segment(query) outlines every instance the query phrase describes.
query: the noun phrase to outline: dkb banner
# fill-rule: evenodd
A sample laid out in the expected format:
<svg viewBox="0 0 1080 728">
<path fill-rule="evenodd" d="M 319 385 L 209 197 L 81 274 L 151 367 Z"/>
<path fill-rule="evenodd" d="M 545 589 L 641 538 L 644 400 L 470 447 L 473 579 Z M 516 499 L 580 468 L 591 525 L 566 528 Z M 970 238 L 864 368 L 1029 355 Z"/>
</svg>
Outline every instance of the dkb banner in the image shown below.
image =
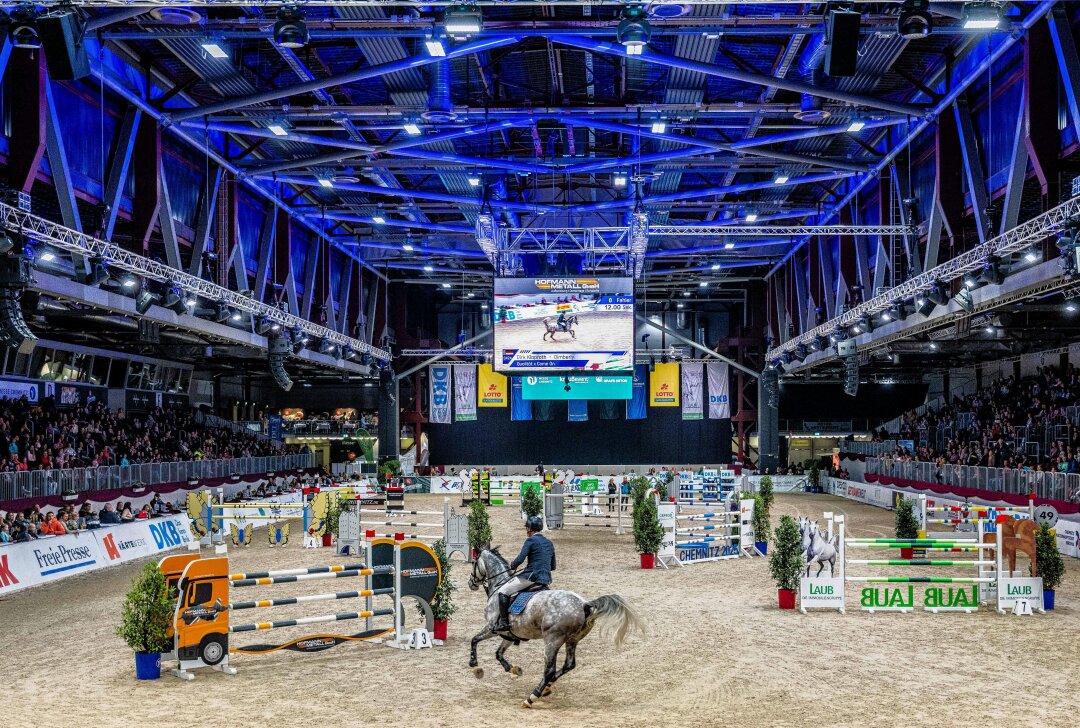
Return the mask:
<svg viewBox="0 0 1080 728">
<path fill-rule="evenodd" d="M 699 362 L 686 362 L 681 365 L 681 380 L 682 420 L 701 420 L 703 416 L 703 364 Z"/>
<path fill-rule="evenodd" d="M 646 404 L 647 396 L 646 391 L 647 377 L 648 373 L 645 365 L 641 364 L 637 364 L 634 368 L 631 399 L 627 400 L 626 405 L 626 420 L 636 420 L 645 419 L 646 415 Z"/>
<path fill-rule="evenodd" d="M 481 364 L 478 368 L 478 407 L 506 407 L 508 399 L 507 384 L 507 376 L 494 372 L 491 364 Z"/>
<path fill-rule="evenodd" d="M 709 399 L 709 419 L 729 419 L 731 415 L 729 396 L 729 364 L 721 362 L 709 362 L 707 366 Z"/>
<path fill-rule="evenodd" d="M 680 367 L 678 363 L 656 363 L 649 375 L 649 387 L 650 405 L 654 407 L 679 407 L 679 371 Z"/>
<path fill-rule="evenodd" d="M 454 377 L 455 407 L 454 418 L 456 422 L 469 421 L 475 421 L 477 417 L 477 367 L 473 364 L 454 364 Z"/>
<path fill-rule="evenodd" d="M 447 424 L 451 423 L 450 412 L 450 365 L 430 365 L 429 370 L 430 420 L 432 423 Z"/>
</svg>

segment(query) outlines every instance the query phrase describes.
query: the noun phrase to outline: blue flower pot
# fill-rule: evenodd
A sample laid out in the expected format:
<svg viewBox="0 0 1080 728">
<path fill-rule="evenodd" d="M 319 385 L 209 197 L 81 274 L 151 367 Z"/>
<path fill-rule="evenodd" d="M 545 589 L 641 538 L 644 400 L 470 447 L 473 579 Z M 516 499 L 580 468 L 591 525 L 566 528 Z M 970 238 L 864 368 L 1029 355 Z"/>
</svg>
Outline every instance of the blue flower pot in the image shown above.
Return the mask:
<svg viewBox="0 0 1080 728">
<path fill-rule="evenodd" d="M 1045 610 L 1053 610 L 1055 607 L 1055 590 L 1043 590 L 1043 605 Z"/>
<path fill-rule="evenodd" d="M 767 542 L 755 542 L 755 546 L 758 551 L 763 555 L 767 555 Z"/>
<path fill-rule="evenodd" d="M 135 666 L 136 678 L 139 680 L 155 680 L 160 678 L 161 672 L 161 660 L 160 653 L 135 653 Z"/>
</svg>

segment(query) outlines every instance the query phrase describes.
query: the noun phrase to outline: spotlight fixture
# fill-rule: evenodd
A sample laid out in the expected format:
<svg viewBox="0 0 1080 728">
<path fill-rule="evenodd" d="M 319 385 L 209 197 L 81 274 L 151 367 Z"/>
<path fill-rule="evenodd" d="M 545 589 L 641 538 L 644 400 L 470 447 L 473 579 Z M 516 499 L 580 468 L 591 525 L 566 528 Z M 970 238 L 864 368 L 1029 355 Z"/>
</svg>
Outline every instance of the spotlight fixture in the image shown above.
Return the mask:
<svg viewBox="0 0 1080 728">
<path fill-rule="evenodd" d="M 324 339 L 320 344 L 319 353 L 326 355 L 334 355 L 337 349 L 337 345 L 332 341 L 328 339 Z"/>
<path fill-rule="evenodd" d="M 6 231 L 0 230 L 0 255 L 6 255 L 16 248 L 16 242 L 12 235 Z"/>
<path fill-rule="evenodd" d="M 214 308 L 214 319 L 216 323 L 224 323 L 230 319 L 232 315 L 228 306 L 223 303 L 217 303 Z"/>
<path fill-rule="evenodd" d="M 404 243 L 402 246 L 402 250 L 406 252 L 410 252 L 414 251 L 414 246 L 410 243 Z"/>
<path fill-rule="evenodd" d="M 265 336 L 271 331 L 272 323 L 269 319 L 264 316 L 257 321 L 255 329 L 257 335 Z"/>
<path fill-rule="evenodd" d="M 1076 302 L 1070 301 L 1065 304 L 1065 310 L 1070 313 L 1074 313 L 1077 311 L 1077 307 Z"/>
<path fill-rule="evenodd" d="M 864 129 L 866 125 L 865 121 L 860 120 L 856 119 L 851 122 L 850 123 L 846 131 L 850 133 L 855 133 L 860 131 Z"/>
<path fill-rule="evenodd" d="M 159 297 L 144 288 L 136 296 L 135 303 L 137 312 L 141 315 L 146 314 L 150 307 L 159 301 Z"/>
<path fill-rule="evenodd" d="M 480 177 L 474 175 L 470 175 L 467 179 L 470 186 L 476 187 L 480 185 L 481 181 Z"/>
<path fill-rule="evenodd" d="M 373 223 L 378 225 L 382 225 L 386 223 L 386 218 L 380 214 L 376 214 L 372 219 Z"/>
<path fill-rule="evenodd" d="M 882 322 L 891 322 L 892 318 L 890 311 L 886 310 L 881 313 L 880 318 Z"/>
<path fill-rule="evenodd" d="M 788 183 L 789 179 L 789 175 L 782 173 L 778 173 L 773 180 L 774 184 L 781 185 Z"/>
<path fill-rule="evenodd" d="M 275 120 L 267 125 L 267 129 L 277 136 L 283 137 L 288 135 L 288 132 L 286 122 L 279 120 Z"/>
<path fill-rule="evenodd" d="M 333 188 L 333 184 L 331 180 L 327 177 L 319 177 L 318 181 L 321 186 L 325 188 Z"/>
<path fill-rule="evenodd" d="M 278 11 L 278 19 L 273 28 L 273 35 L 274 43 L 280 47 L 292 49 L 300 49 L 307 45 L 309 38 L 309 33 L 301 10 L 294 5 L 285 5 Z"/>
<path fill-rule="evenodd" d="M 710 267 L 712 271 L 716 271 L 720 270 L 722 264 L 718 263 L 712 263 Z"/>
<path fill-rule="evenodd" d="M 647 11 L 643 5 L 629 5 L 624 8 L 621 20 L 617 28 L 616 37 L 619 43 L 623 45 L 627 55 L 641 55 L 651 37 L 652 29 L 647 19 Z"/>
<path fill-rule="evenodd" d="M 979 284 L 978 277 L 973 273 L 968 273 L 963 276 L 962 281 L 965 288 L 972 290 L 976 288 Z"/>
<path fill-rule="evenodd" d="M 932 284 L 931 288 L 927 295 L 928 300 L 932 302 L 936 305 L 942 306 L 947 305 L 950 295 L 948 286 L 939 280 L 935 280 Z"/>
<path fill-rule="evenodd" d="M 989 256 L 979 276 L 981 280 L 987 283 L 995 285 L 1000 285 L 1005 279 L 1005 275 L 1002 271 L 1000 266 L 1001 260 L 998 256 Z"/>
<path fill-rule="evenodd" d="M 430 273 L 434 270 L 433 266 L 429 264 L 425 264 L 423 267 L 424 272 Z"/>
<path fill-rule="evenodd" d="M 1037 251 L 1033 248 L 1029 248 L 1024 254 L 1024 260 L 1029 263 L 1034 263 L 1038 261 L 1040 256 Z"/>
<path fill-rule="evenodd" d="M 208 38 L 200 44 L 206 54 L 215 59 L 227 59 L 229 56 L 222 43 L 218 38 Z"/>
<path fill-rule="evenodd" d="M 623 173 L 615 173 L 612 178 L 613 186 L 621 188 L 627 186 L 627 176 Z"/>
<path fill-rule="evenodd" d="M 38 257 L 44 262 L 51 262 L 55 261 L 57 256 L 51 251 L 46 250 Z"/>
<path fill-rule="evenodd" d="M 431 36 L 426 37 L 424 42 L 428 55 L 434 57 L 446 57 L 446 46 L 440 32 L 436 30 Z"/>
<path fill-rule="evenodd" d="M 480 7 L 465 5 L 450 6 L 445 10 L 443 26 L 446 33 L 455 38 L 466 38 L 482 31 L 483 23 Z"/>
<path fill-rule="evenodd" d="M 990 30 L 997 29 L 1001 22 L 1001 10 L 996 2 L 972 2 L 964 4 L 962 14 L 963 28 L 970 30 Z"/>
<path fill-rule="evenodd" d="M 726 242 L 723 247 L 725 250 L 729 250 L 734 249 L 735 245 L 735 243 L 731 242 Z"/>
<path fill-rule="evenodd" d="M 231 315 L 230 319 L 233 323 L 237 323 L 243 320 L 243 316 L 239 310 L 234 310 Z"/>
<path fill-rule="evenodd" d="M 968 313 L 974 313 L 975 308 L 971 291 L 966 287 L 964 287 L 955 295 L 954 300 L 959 304 L 962 309 Z"/>
<path fill-rule="evenodd" d="M 412 136 L 417 136 L 421 134 L 421 129 L 416 120 L 409 119 L 404 122 L 402 129 L 408 134 Z"/>
<path fill-rule="evenodd" d="M 758 215 L 756 211 L 748 211 L 745 217 L 745 221 L 749 223 L 756 222 L 758 219 Z"/>
<path fill-rule="evenodd" d="M 930 342 L 929 343 L 929 348 L 931 351 L 935 351 L 938 349 L 938 345 L 936 342 L 932 341 Z"/>
<path fill-rule="evenodd" d="M 447 282 L 443 282 L 440 286 L 444 289 L 449 289 L 451 286 L 451 284 Z"/>
<path fill-rule="evenodd" d="M 709 285 L 707 281 L 700 281 L 699 283 L 699 287 L 701 288 L 705 288 Z"/>
<path fill-rule="evenodd" d="M 924 296 L 918 296 L 915 300 L 915 309 L 917 313 L 924 316 L 928 316 L 932 312 L 936 305 L 935 303 Z"/>
<path fill-rule="evenodd" d="M 655 120 L 651 123 L 651 132 L 654 134 L 664 134 L 666 131 L 666 120 L 662 118 Z"/>
<path fill-rule="evenodd" d="M 89 261 L 91 270 L 86 281 L 87 285 L 94 286 L 99 285 L 109 280 L 110 276 L 107 265 L 100 256 L 92 256 Z M 0 245 L 1 250 L 3 245 Z"/>
<path fill-rule="evenodd" d="M 929 10 L 929 0 L 905 0 L 898 17 L 897 31 L 900 36 L 909 40 L 916 40 L 924 38 L 930 35 L 933 29 L 932 19 Z"/>
<path fill-rule="evenodd" d="M 139 283 L 138 279 L 134 276 L 130 274 L 126 274 L 121 280 L 121 284 L 122 288 L 130 290 L 137 287 Z"/>
<path fill-rule="evenodd" d="M 169 288 L 166 292 L 163 303 L 163 307 L 182 313 L 182 306 L 183 306 L 179 289 L 173 286 Z"/>
</svg>

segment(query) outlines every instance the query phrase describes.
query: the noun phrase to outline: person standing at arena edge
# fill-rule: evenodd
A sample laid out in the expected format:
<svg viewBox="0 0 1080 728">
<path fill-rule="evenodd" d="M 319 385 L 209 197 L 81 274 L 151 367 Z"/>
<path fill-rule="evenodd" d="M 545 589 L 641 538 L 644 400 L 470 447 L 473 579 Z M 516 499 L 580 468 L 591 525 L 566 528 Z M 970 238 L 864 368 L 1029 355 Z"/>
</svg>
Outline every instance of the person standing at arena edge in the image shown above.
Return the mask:
<svg viewBox="0 0 1080 728">
<path fill-rule="evenodd" d="M 508 611 L 515 595 L 538 584 L 549 585 L 552 581 L 552 573 L 556 568 L 556 560 L 554 544 L 541 534 L 543 523 L 539 516 L 530 516 L 525 525 L 527 536 L 520 553 L 510 564 L 510 571 L 517 569 L 522 563 L 527 561 L 526 568 L 498 589 L 499 607 L 499 620 L 494 629 L 495 632 L 505 632 L 510 630 Z"/>
</svg>

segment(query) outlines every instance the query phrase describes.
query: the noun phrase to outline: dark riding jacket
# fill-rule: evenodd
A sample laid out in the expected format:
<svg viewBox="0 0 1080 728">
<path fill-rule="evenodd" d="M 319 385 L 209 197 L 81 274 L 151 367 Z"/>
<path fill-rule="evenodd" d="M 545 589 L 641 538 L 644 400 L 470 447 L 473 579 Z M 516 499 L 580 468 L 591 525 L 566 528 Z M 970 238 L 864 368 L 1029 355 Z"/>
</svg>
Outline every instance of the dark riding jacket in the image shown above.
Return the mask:
<svg viewBox="0 0 1080 728">
<path fill-rule="evenodd" d="M 554 545 L 546 537 L 538 533 L 527 538 L 520 553 L 510 565 L 511 569 L 515 569 L 527 560 L 527 567 L 517 575 L 539 584 L 552 584 L 552 573 L 556 568 L 556 561 Z"/>
</svg>

